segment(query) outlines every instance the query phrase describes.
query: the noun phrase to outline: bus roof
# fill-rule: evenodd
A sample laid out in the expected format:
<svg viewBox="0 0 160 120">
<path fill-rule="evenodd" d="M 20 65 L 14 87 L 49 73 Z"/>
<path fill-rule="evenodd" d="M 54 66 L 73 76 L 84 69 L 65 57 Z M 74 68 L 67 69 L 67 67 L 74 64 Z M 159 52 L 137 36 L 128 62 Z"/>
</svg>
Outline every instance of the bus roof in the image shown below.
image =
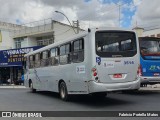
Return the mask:
<svg viewBox="0 0 160 120">
<path fill-rule="evenodd" d="M 62 41 L 57 42 L 49 45 L 41 48 L 32 52 L 29 53 L 24 56 L 25 57 L 36 54 L 37 53 L 42 52 L 46 50 L 48 50 L 55 47 L 60 45 L 64 43 L 66 43 L 72 40 L 77 39 L 81 37 L 83 37 L 87 35 L 88 33 L 88 31 L 83 31 L 85 32 L 82 32 L 78 34 L 76 34 L 69 38 Z M 106 28 L 105 27 L 103 28 L 92 28 L 91 31 L 94 30 L 92 31 L 96 31 L 103 30 L 101 31 L 106 30 L 110 30 L 113 31 L 111 30 L 125 31 L 129 31 L 133 32 L 135 31 L 126 29 L 118 28 L 113 28 L 115 27 L 109 28 L 110 27 Z"/>
</svg>

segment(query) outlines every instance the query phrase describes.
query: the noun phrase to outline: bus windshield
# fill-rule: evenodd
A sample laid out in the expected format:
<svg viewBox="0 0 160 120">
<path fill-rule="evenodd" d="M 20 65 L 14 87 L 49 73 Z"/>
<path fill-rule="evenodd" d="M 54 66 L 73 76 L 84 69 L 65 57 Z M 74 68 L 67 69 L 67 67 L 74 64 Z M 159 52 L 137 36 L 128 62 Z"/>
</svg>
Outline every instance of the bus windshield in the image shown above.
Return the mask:
<svg viewBox="0 0 160 120">
<path fill-rule="evenodd" d="M 151 39 L 149 40 L 140 40 L 140 47 L 141 55 L 144 56 L 160 56 L 160 39 L 158 40 Z"/>
<path fill-rule="evenodd" d="M 96 51 L 97 55 L 101 56 L 102 57 L 132 57 L 137 53 L 136 44 L 136 39 L 135 34 L 134 32 L 122 31 L 97 31 L 95 35 L 96 45 Z"/>
</svg>

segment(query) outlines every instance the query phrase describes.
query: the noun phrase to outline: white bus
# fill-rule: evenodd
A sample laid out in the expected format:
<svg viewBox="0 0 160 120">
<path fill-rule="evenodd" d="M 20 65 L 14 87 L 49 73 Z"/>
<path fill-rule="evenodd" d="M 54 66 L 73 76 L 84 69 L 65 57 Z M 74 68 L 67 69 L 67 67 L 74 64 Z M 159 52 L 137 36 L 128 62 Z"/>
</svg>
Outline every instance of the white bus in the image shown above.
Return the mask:
<svg viewBox="0 0 160 120">
<path fill-rule="evenodd" d="M 100 97 L 105 97 L 107 92 L 114 91 L 130 90 L 134 90 L 139 89 L 140 85 L 139 72 L 139 47 L 138 40 L 136 36 L 135 32 L 126 30 L 118 29 L 111 29 L 97 28 L 95 29 L 88 29 L 88 31 L 74 36 L 68 39 L 49 45 L 25 55 L 27 61 L 25 67 L 25 86 L 29 87 L 34 92 L 38 90 L 52 91 L 60 94 L 61 99 L 67 100 L 71 94 L 89 94 Z"/>
</svg>

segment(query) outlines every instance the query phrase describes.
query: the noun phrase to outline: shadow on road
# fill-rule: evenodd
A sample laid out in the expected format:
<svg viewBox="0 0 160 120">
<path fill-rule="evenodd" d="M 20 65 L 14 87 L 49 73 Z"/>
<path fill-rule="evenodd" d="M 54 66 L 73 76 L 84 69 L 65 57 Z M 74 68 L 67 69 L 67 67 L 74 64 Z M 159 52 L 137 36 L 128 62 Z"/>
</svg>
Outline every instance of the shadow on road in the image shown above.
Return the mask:
<svg viewBox="0 0 160 120">
<path fill-rule="evenodd" d="M 152 95 L 156 94 L 160 94 L 160 91 L 155 91 L 157 90 L 153 91 L 155 90 L 140 90 L 138 91 L 132 91 L 124 92 L 120 92 L 123 94 L 134 95 L 138 96 L 137 95 L 141 96 Z"/>
<path fill-rule="evenodd" d="M 117 106 L 121 106 L 132 105 L 137 104 L 137 101 L 142 98 L 148 98 L 150 96 L 156 95 L 156 96 L 160 94 L 158 91 L 138 90 L 140 91 L 133 92 L 133 91 L 128 93 L 122 94 L 121 92 L 115 93 L 108 93 L 108 95 L 105 99 L 95 98 L 89 95 L 72 95 L 70 100 L 67 102 L 62 101 L 60 98 L 58 93 L 51 92 L 45 91 L 38 91 L 37 93 L 33 93 L 31 94 L 35 94 L 53 99 L 53 101 L 58 101 L 63 104 L 67 104 L 70 105 L 75 104 L 79 105 L 86 106 L 93 108 L 104 108 L 108 106 L 110 107 L 114 106 L 112 107 L 119 105 Z M 29 93 L 31 93 L 30 91 Z"/>
<path fill-rule="evenodd" d="M 95 98 L 89 95 L 72 95 L 70 100 L 67 102 L 65 103 L 71 103 L 79 104 L 92 107 L 97 107 L 95 108 L 99 107 L 114 106 L 121 105 L 132 104 L 133 101 L 130 101 L 126 99 L 126 100 L 121 99 L 121 97 L 118 98 L 120 99 L 112 97 L 113 95 L 112 96 L 108 95 L 107 97 L 103 99 Z M 51 99 L 58 100 L 64 103 L 66 102 L 63 101 L 61 100 L 58 93 L 51 92 L 45 91 L 39 91 L 36 93 L 33 94 L 38 94 L 43 96 L 46 97 L 50 97 Z M 119 96 L 121 96 L 120 94 Z"/>
<path fill-rule="evenodd" d="M 109 95 L 105 98 L 104 99 L 94 98 L 88 95 L 82 95 L 78 96 L 73 96 L 71 102 L 78 104 L 81 104 L 87 106 L 97 107 L 96 108 L 100 107 L 100 108 L 108 106 L 114 106 L 121 105 L 132 104 L 132 101 L 124 100 L 123 100 L 119 98 L 114 98 L 109 96 L 111 95 Z"/>
</svg>

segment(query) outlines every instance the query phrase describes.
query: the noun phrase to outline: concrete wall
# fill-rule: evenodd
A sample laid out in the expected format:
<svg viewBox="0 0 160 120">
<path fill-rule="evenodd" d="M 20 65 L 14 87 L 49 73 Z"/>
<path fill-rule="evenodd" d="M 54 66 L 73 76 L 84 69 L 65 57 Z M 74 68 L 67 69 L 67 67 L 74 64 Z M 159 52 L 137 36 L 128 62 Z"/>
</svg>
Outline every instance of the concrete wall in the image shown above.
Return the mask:
<svg viewBox="0 0 160 120">
<path fill-rule="evenodd" d="M 10 36 L 9 31 L 5 30 L 1 30 L 2 40 L 2 42 L 0 42 L 0 50 L 11 49 L 14 43 L 14 41 Z"/>
<path fill-rule="evenodd" d="M 55 21 L 51 21 L 53 22 L 50 24 L 46 24 L 39 26 L 32 27 L 32 29 L 29 27 L 25 29 L 25 34 L 23 30 L 23 29 L 18 32 L 16 37 L 14 36 L 11 37 L 15 38 L 13 39 L 26 36 L 28 37 L 21 42 L 21 47 L 28 47 L 37 46 L 37 42 L 36 37 L 52 35 L 54 35 L 54 42 L 57 42 L 63 40 L 72 36 L 76 34 L 75 33 L 72 27 L 68 25 Z M 74 30 L 77 31 L 77 29 Z M 82 31 L 81 29 L 80 32 Z M 15 49 L 15 44 L 14 47 Z M 21 33 L 22 31 L 22 35 Z M 37 32 L 38 31 L 40 32 Z"/>
<path fill-rule="evenodd" d="M 37 45 L 37 41 L 35 37 L 28 37 L 28 42 L 27 40 L 28 43 L 26 47 L 38 46 Z"/>
<path fill-rule="evenodd" d="M 28 47 L 28 38 L 27 37 L 25 38 L 24 39 L 21 43 L 21 47 L 23 48 L 24 47 Z"/>
<path fill-rule="evenodd" d="M 65 39 L 70 37 L 75 34 L 75 33 L 72 28 L 72 27 L 65 25 L 60 24 L 58 23 L 54 23 L 53 27 L 55 39 L 55 42 L 57 42 Z M 76 32 L 76 29 L 75 30 Z"/>
</svg>

